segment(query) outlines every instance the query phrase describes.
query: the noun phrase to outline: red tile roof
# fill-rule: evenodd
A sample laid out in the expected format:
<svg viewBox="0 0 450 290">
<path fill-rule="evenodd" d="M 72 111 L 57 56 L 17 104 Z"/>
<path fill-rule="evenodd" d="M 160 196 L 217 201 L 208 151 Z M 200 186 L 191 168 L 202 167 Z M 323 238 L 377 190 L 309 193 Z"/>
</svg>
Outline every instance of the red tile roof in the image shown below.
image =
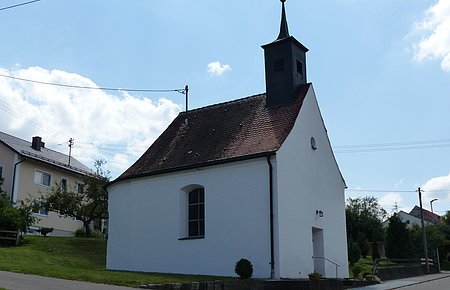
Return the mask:
<svg viewBox="0 0 450 290">
<path fill-rule="evenodd" d="M 169 126 L 140 158 L 134 164 L 115 180 L 115 182 L 122 180 L 180 170 L 199 167 L 259 156 L 277 151 L 283 143 L 293 127 L 296 120 L 310 84 L 300 86 L 297 100 L 293 104 L 271 108 L 266 108 L 266 95 L 262 94 L 188 111 L 188 126 L 185 122 L 186 116 L 185 112 L 180 113 Z"/>
<path fill-rule="evenodd" d="M 423 209 L 423 219 L 434 224 L 438 224 L 442 223 L 442 217 L 425 209 Z M 416 217 L 420 218 L 420 207 L 416 206 L 411 210 L 410 214 Z"/>
</svg>

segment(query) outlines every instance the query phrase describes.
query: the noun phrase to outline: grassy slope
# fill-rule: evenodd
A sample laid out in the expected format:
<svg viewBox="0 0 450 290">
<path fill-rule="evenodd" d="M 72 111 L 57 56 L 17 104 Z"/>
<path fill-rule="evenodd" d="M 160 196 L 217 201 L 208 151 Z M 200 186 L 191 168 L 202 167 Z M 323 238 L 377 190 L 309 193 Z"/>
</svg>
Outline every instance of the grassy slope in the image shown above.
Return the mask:
<svg viewBox="0 0 450 290">
<path fill-rule="evenodd" d="M 190 282 L 195 281 L 217 280 L 218 277 L 164 274 L 152 273 L 143 273 L 119 271 L 111 271 L 105 269 L 106 252 L 106 243 L 102 240 L 79 238 L 34 237 L 28 236 L 25 245 L 18 247 L 0 247 L 0 270 L 2 270 L 75 280 L 86 281 L 135 287 L 141 284 L 158 283 Z"/>
</svg>

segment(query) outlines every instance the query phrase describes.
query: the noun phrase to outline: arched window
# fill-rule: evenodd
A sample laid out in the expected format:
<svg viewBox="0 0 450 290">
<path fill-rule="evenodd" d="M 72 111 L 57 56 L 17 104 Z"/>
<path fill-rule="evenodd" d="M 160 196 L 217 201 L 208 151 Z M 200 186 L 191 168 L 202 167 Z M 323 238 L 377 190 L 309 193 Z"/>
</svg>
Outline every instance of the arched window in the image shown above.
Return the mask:
<svg viewBox="0 0 450 290">
<path fill-rule="evenodd" d="M 205 234 L 205 211 L 204 192 L 204 188 L 198 188 L 193 190 L 188 193 L 188 237 L 203 237 Z"/>
</svg>

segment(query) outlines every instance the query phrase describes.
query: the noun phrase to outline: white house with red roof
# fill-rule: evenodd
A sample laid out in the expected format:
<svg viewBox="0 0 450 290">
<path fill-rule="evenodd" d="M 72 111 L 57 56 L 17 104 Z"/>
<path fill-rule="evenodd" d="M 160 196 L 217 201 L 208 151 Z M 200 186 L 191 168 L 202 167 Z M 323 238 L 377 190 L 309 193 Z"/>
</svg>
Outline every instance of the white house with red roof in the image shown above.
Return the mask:
<svg viewBox="0 0 450 290">
<path fill-rule="evenodd" d="M 334 156 L 312 84 L 307 82 L 306 65 L 306 52 L 309 50 L 288 33 L 284 0 L 283 5 L 280 33 L 276 40 L 264 46 L 266 70 L 266 93 L 181 113 L 141 157 L 119 177 L 108 185 L 109 199 L 109 233 L 107 259 L 107 268 L 118 270 L 235 276 L 235 263 L 243 257 L 253 264 L 255 278 L 304 278 L 314 270 L 326 277 L 348 277 L 347 246 L 345 216 L 345 183 Z"/>
</svg>

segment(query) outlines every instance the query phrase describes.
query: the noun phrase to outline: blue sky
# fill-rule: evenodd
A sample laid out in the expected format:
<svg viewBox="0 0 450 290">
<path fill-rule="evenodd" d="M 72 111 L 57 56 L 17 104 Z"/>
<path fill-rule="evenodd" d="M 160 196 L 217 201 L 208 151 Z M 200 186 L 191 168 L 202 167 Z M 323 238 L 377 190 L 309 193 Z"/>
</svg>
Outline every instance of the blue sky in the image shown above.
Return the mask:
<svg viewBox="0 0 450 290">
<path fill-rule="evenodd" d="M 307 58 L 308 78 L 313 84 L 336 156 L 349 188 L 347 197 L 370 195 L 377 196 L 389 212 L 397 201 L 399 208 L 408 211 L 417 203 L 416 187 L 424 187 L 424 207 L 429 208 L 429 199 L 439 198 L 433 205 L 438 214 L 450 209 L 450 113 L 450 0 L 353 0 L 301 1 L 287 0 L 286 5 L 290 33 L 310 49 Z M 278 34 L 281 5 L 277 0 L 186 1 L 92 0 L 87 1 L 43 0 L 26 6 L 0 11 L 0 74 L 42 81 L 88 86 L 147 89 L 175 89 L 190 85 L 190 107 L 194 108 L 265 92 L 262 45 L 273 41 Z M 90 166 L 99 158 L 105 158 L 114 178 L 142 154 L 184 106 L 184 96 L 178 93 L 134 93 L 68 89 L 22 82 L 0 77 L 0 130 L 25 139 L 40 134 L 48 146 L 62 152 L 68 152 L 67 143 L 70 137 L 75 139 L 74 156 Z M 0 8 L 19 3 L 20 0 L 1 0 Z"/>
</svg>

